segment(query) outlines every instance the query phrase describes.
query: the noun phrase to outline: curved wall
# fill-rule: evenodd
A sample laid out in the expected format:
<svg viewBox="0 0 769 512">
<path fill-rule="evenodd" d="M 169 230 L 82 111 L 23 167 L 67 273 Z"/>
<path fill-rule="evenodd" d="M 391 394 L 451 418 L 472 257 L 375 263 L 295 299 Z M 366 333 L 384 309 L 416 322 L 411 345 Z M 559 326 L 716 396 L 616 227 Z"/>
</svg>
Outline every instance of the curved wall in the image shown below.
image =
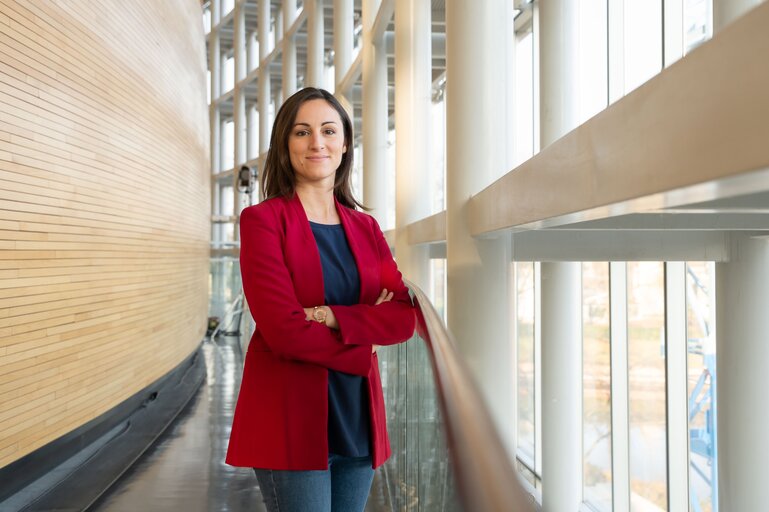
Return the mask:
<svg viewBox="0 0 769 512">
<path fill-rule="evenodd" d="M 167 373 L 195 349 L 204 335 L 207 310 L 210 222 L 209 126 L 206 93 L 206 51 L 199 0 L 103 0 L 0 0 L 0 468 L 96 417 Z"/>
</svg>

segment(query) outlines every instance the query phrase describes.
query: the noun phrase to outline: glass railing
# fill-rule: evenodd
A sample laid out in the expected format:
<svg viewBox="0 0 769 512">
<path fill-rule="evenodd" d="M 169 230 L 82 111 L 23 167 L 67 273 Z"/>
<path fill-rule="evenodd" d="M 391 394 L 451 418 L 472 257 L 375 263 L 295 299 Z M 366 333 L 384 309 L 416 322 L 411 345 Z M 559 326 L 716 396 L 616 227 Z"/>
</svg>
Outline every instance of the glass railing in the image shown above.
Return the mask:
<svg viewBox="0 0 769 512">
<path fill-rule="evenodd" d="M 388 428 L 393 455 L 377 474 L 366 512 L 395 511 L 487 511 L 526 512 L 536 510 L 532 499 L 521 487 L 512 463 L 479 393 L 457 353 L 445 327 L 426 295 L 412 283 L 407 283 L 413 295 L 417 311 L 417 333 L 408 343 L 380 349 L 378 353 L 386 405 Z"/>
</svg>

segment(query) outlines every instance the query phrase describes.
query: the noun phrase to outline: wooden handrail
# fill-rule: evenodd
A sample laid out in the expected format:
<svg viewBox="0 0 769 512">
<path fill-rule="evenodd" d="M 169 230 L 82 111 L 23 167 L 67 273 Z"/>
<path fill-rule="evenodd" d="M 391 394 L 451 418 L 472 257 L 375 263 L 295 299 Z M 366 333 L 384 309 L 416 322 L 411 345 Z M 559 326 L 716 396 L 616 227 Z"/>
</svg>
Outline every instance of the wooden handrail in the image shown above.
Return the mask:
<svg viewBox="0 0 769 512">
<path fill-rule="evenodd" d="M 451 337 L 427 296 L 418 286 L 406 281 L 416 300 L 417 332 L 424 339 L 431 360 L 438 398 L 445 427 L 449 455 L 458 491 L 464 510 L 483 511 L 529 512 L 535 510 L 533 499 L 520 485 L 517 474 L 478 390 L 467 369 L 458 355 Z"/>
</svg>

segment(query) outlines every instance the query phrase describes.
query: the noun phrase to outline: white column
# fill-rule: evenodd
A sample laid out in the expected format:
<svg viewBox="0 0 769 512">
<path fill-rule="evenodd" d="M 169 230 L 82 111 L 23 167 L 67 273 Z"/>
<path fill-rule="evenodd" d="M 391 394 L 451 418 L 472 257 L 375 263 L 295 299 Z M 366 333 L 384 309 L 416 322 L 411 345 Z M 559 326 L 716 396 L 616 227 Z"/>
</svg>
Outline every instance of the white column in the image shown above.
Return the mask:
<svg viewBox="0 0 769 512">
<path fill-rule="evenodd" d="M 323 79 L 324 65 L 323 61 L 325 48 L 324 27 L 324 15 L 323 0 L 305 0 L 304 4 L 307 11 L 307 68 L 304 85 L 307 86 L 323 88 Z"/>
<path fill-rule="evenodd" d="M 542 484 L 543 488 L 542 503 L 544 512 L 575 511 L 579 509 L 582 492 L 582 466 L 581 462 L 582 432 L 582 387 L 581 296 L 581 268 L 579 263 L 543 263 L 541 267 L 542 349 Z"/>
<path fill-rule="evenodd" d="M 544 512 L 578 511 L 582 498 L 582 376 L 581 295 L 581 264 L 574 262 L 543 262 L 541 266 L 542 336 L 542 503 Z M 577 125 L 577 99 L 574 92 L 578 84 L 578 77 L 576 68 L 578 43 L 578 4 L 570 0 L 549 0 L 537 4 L 539 17 L 540 71 L 540 132 L 541 148 L 546 147 Z"/>
<path fill-rule="evenodd" d="M 258 157 L 258 147 L 259 141 L 258 136 L 259 128 L 257 124 L 257 120 L 255 118 L 257 113 L 255 107 L 252 106 L 247 109 L 247 126 L 246 149 L 246 160 L 250 160 L 254 158 Z"/>
<path fill-rule="evenodd" d="M 493 238 L 474 239 L 470 233 L 466 220 L 467 203 L 470 197 L 509 170 L 504 144 L 499 144 L 501 131 L 510 142 L 513 132 L 505 109 L 500 103 L 512 89 L 512 84 L 506 84 L 504 66 L 513 63 L 500 56 L 499 39 L 512 36 L 512 2 L 505 0 L 489 0 L 482 2 L 469 2 L 465 0 L 446 0 L 446 56 L 447 60 L 446 109 L 447 173 L 446 177 L 447 245 L 447 323 L 489 406 L 494 420 L 513 455 L 514 412 L 509 398 L 513 390 L 513 345 L 510 338 L 508 300 L 508 287 L 511 264 L 511 247 L 509 234 Z"/>
<path fill-rule="evenodd" d="M 399 266 L 406 277 L 425 290 L 429 290 L 430 274 L 428 247 L 424 246 L 413 246 L 408 243 L 407 225 L 430 215 L 430 196 L 433 192 L 430 181 L 431 113 L 432 65 L 431 4 L 422 0 L 396 0 L 395 7 L 395 114 L 396 148 L 396 253 Z M 380 94 L 383 108 L 381 140 L 382 152 L 386 152 L 387 84 L 387 75 L 384 37 L 377 44 L 378 58 L 381 62 Z M 364 102 L 364 123 L 366 114 Z"/>
<path fill-rule="evenodd" d="M 765 510 L 769 499 L 769 488 L 766 477 L 766 464 L 769 459 L 769 409 L 765 408 L 767 376 L 769 372 L 769 289 L 769 240 L 765 237 L 753 238 L 748 234 L 733 232 L 730 236 L 730 262 L 716 264 L 717 349 L 716 353 L 717 375 L 717 438 L 719 511 Z"/>
<path fill-rule="evenodd" d="M 283 99 L 287 98 L 297 91 L 297 82 L 296 41 L 295 35 L 286 36 L 295 20 L 296 12 L 296 0 L 282 0 L 283 24 L 282 78 L 283 92 Z"/>
<path fill-rule="evenodd" d="M 336 87 L 342 80 L 352 64 L 353 34 L 354 27 L 353 22 L 353 0 L 334 0 L 333 5 L 334 15 L 333 19 L 334 45 L 334 53 L 335 79 L 334 90 L 338 93 L 344 93 L 344 91 L 336 91 Z"/>
<path fill-rule="evenodd" d="M 217 100 L 221 94 L 221 57 L 219 31 L 218 27 L 214 27 L 209 35 L 210 65 L 210 78 L 211 82 L 210 87 L 211 93 L 210 116 L 211 155 L 211 172 L 216 173 L 220 171 L 221 167 L 221 129 L 220 116 L 217 104 Z M 218 1 L 212 5 L 212 15 L 218 12 Z"/>
<path fill-rule="evenodd" d="M 714 33 L 718 32 L 733 21 L 741 16 L 754 7 L 761 3 L 764 0 L 713 0 L 713 21 Z"/>
<path fill-rule="evenodd" d="M 234 165 L 237 169 L 246 159 L 246 130 L 245 94 L 240 83 L 246 76 L 246 59 L 245 48 L 246 44 L 245 23 L 245 15 L 242 3 L 236 2 L 234 9 L 234 42 L 233 40 L 235 74 L 234 79 L 233 115 L 234 135 L 233 147 L 234 153 Z"/>
<path fill-rule="evenodd" d="M 220 22 L 221 18 L 221 0 L 211 0 L 210 6 L 212 19 L 211 24 L 212 30 Z"/>
<path fill-rule="evenodd" d="M 259 0 L 258 34 L 259 40 L 259 50 L 260 66 L 258 76 L 258 97 L 259 119 L 259 149 L 260 155 L 268 150 L 271 131 L 271 120 L 269 114 L 269 110 L 271 98 L 271 84 L 269 68 L 269 64 L 265 64 L 264 60 L 269 53 L 269 42 L 271 15 L 270 0 Z"/>
<path fill-rule="evenodd" d="M 372 209 L 371 213 L 385 230 L 387 190 L 388 186 L 386 172 L 388 121 L 387 74 L 387 58 L 384 37 L 374 40 L 371 31 L 381 0 L 363 0 L 362 5 L 363 38 L 362 55 L 362 82 L 363 86 L 362 121 L 363 178 L 363 203 Z M 400 267 L 400 253 L 398 257 Z"/>
</svg>

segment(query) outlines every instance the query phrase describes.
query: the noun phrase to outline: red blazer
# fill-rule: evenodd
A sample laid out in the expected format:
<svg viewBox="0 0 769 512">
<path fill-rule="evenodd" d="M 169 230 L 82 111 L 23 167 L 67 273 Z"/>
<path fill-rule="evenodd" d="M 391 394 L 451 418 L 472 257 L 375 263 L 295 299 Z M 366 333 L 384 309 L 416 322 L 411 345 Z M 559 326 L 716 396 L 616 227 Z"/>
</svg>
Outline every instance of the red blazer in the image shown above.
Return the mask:
<svg viewBox="0 0 769 512">
<path fill-rule="evenodd" d="M 307 218 L 297 195 L 293 199 L 275 198 L 243 210 L 240 220 L 241 246 L 240 261 L 244 292 L 257 327 L 247 351 L 242 382 L 234 416 L 226 462 L 234 466 L 298 470 L 327 469 L 328 461 L 328 368 L 366 377 L 369 395 L 373 468 L 383 464 L 391 454 L 386 428 L 383 396 L 377 358 L 371 351 L 371 344 L 388 345 L 402 342 L 413 336 L 415 316 L 411 300 L 379 226 L 371 216 L 345 207 L 336 202 L 336 207 L 360 276 L 360 304 L 348 306 L 331 306 L 340 328 L 333 330 L 319 323 L 306 320 L 303 308 L 324 304 L 324 286 L 319 252 Z M 383 287 L 395 293 L 391 301 L 373 306 Z"/>
</svg>

